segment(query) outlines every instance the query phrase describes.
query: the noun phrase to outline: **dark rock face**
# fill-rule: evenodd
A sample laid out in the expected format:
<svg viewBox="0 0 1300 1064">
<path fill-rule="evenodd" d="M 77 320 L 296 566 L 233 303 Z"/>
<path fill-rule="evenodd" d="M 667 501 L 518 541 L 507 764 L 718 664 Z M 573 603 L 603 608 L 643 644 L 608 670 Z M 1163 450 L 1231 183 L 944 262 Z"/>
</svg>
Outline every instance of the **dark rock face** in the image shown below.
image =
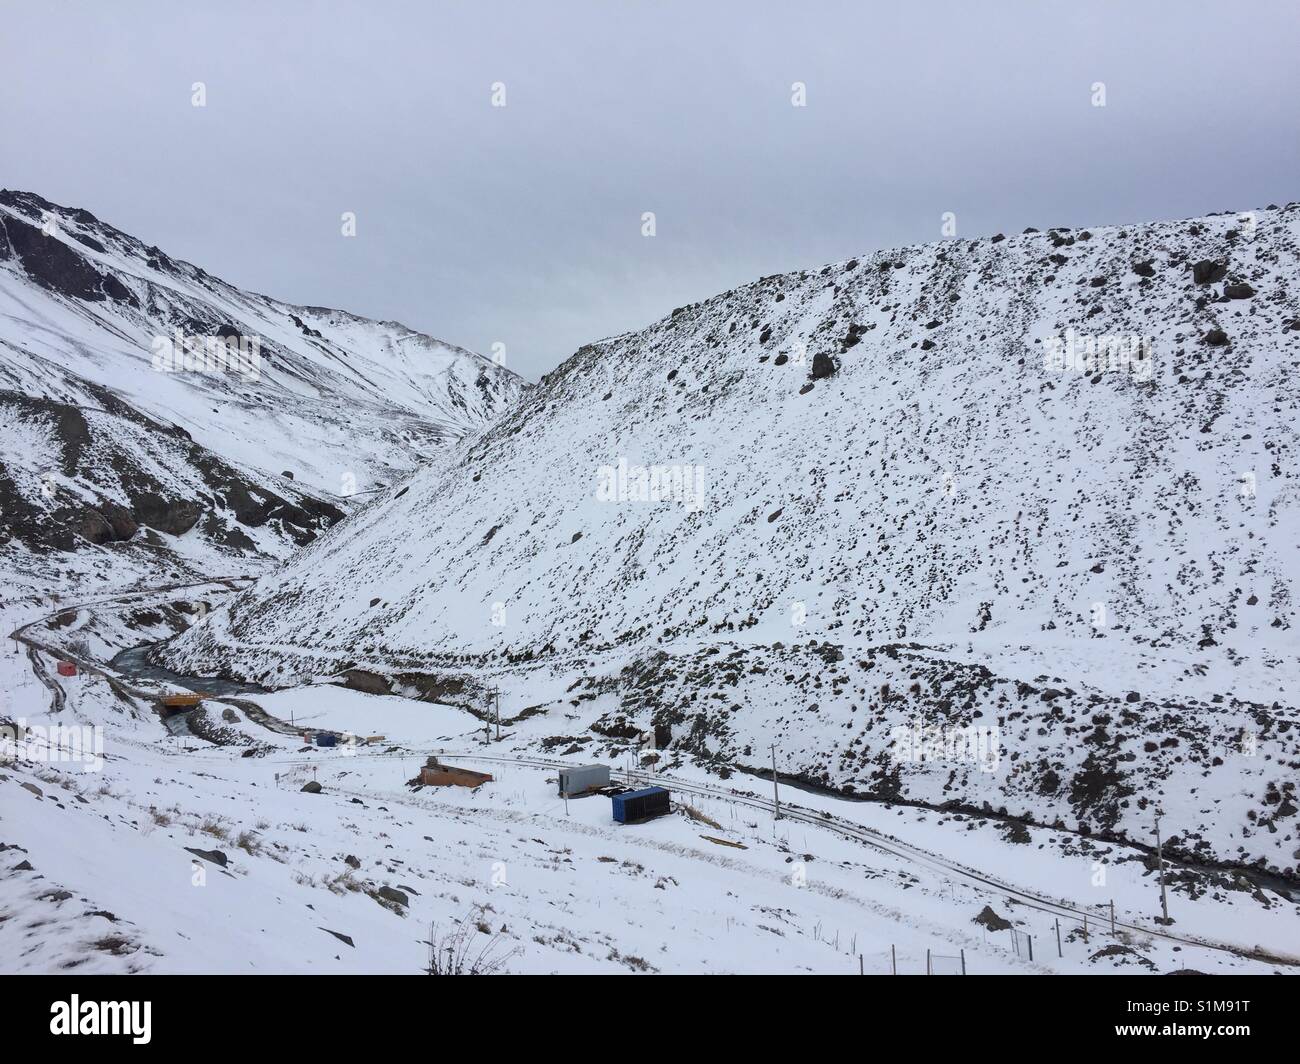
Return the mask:
<svg viewBox="0 0 1300 1064">
<path fill-rule="evenodd" d="M 252 528 L 279 521 L 279 530 L 296 545 L 303 546 L 345 515 L 331 503 L 305 496 L 294 502 L 246 481 L 238 471 L 190 440 L 183 429 L 157 422 L 104 389 L 91 388 L 100 411 L 93 422 L 75 405 L 0 390 L 0 408 L 15 418 L 44 424 L 58 445 L 58 473 L 91 489 L 89 495 L 74 496 L 55 486 L 48 507 L 22 497 L 14 477 L 0 464 L 0 543 L 15 539 L 37 549 L 73 550 L 87 542 L 98 545 L 130 541 L 142 528 L 179 536 L 200 525 L 204 536 L 236 551 L 257 553 L 256 543 L 221 516 L 220 507 L 228 504 L 237 521 Z M 111 445 L 111 430 L 103 421 L 104 413 L 130 422 L 158 440 L 172 465 L 178 460 L 198 474 L 202 486 L 195 485 L 198 498 L 176 498 L 170 489 Z M 120 485 L 120 500 L 104 497 L 99 491 L 105 472 Z M 205 505 L 203 487 L 214 493 Z"/>
<path fill-rule="evenodd" d="M 1217 347 L 1227 345 L 1229 341 L 1225 332 L 1219 328 L 1214 328 L 1205 333 L 1204 339 L 1207 345 Z"/>
<path fill-rule="evenodd" d="M 1133 272 L 1139 276 L 1146 278 L 1155 276 L 1155 269 L 1150 259 L 1142 262 L 1134 263 L 1132 267 Z"/>
<path fill-rule="evenodd" d="M 84 510 L 73 521 L 72 526 L 75 533 L 89 542 L 96 544 L 104 544 L 113 541 L 113 531 L 111 526 L 96 510 Z"/>
<path fill-rule="evenodd" d="M 833 358 L 824 352 L 818 352 L 813 359 L 810 376 L 814 380 L 826 378 L 834 375 L 838 368 Z"/>
<path fill-rule="evenodd" d="M 9 243 L 27 274 L 44 287 L 63 295 L 90 301 L 103 301 L 106 297 L 102 287 L 102 276 L 83 258 L 57 238 L 46 236 L 40 229 L 14 217 L 5 217 L 0 223 L 6 231 Z"/>
<path fill-rule="evenodd" d="M 392 693 L 391 685 L 387 678 L 375 673 L 358 669 L 348 669 L 339 674 L 345 688 L 373 694 L 381 694 L 386 695 Z"/>
<path fill-rule="evenodd" d="M 128 541 L 137 533 L 138 524 L 132 513 L 124 507 L 112 502 L 104 502 L 99 505 L 98 511 L 111 527 L 114 541 Z"/>
<path fill-rule="evenodd" d="M 310 793 L 320 793 L 322 789 L 320 783 L 314 780 L 306 783 L 300 788 L 301 792 Z"/>
<path fill-rule="evenodd" d="M 135 502 L 136 515 L 139 523 L 172 535 L 180 535 L 190 530 L 197 523 L 203 512 L 203 508 L 197 503 L 187 500 L 167 500 L 156 494 L 150 493 L 140 496 Z"/>
<path fill-rule="evenodd" d="M 103 544 L 128 541 L 136 534 L 138 526 L 130 511 L 116 503 L 102 502 L 96 506 L 74 511 L 68 522 L 75 534 L 94 544 Z"/>
<path fill-rule="evenodd" d="M 65 296 L 90 301 L 102 301 L 109 298 L 138 307 L 138 299 L 116 278 L 102 274 L 75 250 L 56 237 L 46 235 L 41 229 L 15 217 L 7 216 L 0 222 L 5 234 L 3 242 L 9 253 L 19 260 L 28 276 L 44 287 Z"/>
<path fill-rule="evenodd" d="M 51 528 L 51 523 L 44 512 L 24 497 L 2 463 L 0 463 L 0 546 L 15 540 L 27 543 L 53 538 L 61 538 L 65 545 L 59 549 L 71 549 L 73 539 L 65 532 L 60 534 Z"/>
<path fill-rule="evenodd" d="M 1243 283 L 1230 283 L 1225 286 L 1224 294 L 1228 299 L 1246 299 L 1251 298 L 1255 294 L 1254 290 L 1249 284 Z"/>
<path fill-rule="evenodd" d="M 1223 279 L 1227 271 L 1226 264 L 1212 260 L 1200 260 L 1193 265 L 1193 279 L 1196 284 L 1204 284 L 1213 283 Z"/>
</svg>

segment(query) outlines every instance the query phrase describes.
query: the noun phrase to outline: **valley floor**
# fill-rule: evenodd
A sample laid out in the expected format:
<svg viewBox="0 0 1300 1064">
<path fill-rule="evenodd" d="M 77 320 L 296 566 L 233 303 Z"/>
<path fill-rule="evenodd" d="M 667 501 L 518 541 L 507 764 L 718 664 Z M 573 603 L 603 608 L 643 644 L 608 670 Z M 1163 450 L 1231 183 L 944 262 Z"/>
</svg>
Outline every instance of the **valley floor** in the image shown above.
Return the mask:
<svg viewBox="0 0 1300 1064">
<path fill-rule="evenodd" d="M 726 782 L 684 765 L 673 767 L 674 814 L 636 827 L 613 823 L 607 797 L 564 800 L 555 795 L 555 753 L 543 753 L 541 738 L 583 724 L 537 716 L 508 724 L 501 740 L 485 743 L 483 722 L 455 707 L 309 684 L 269 694 L 246 693 L 207 701 L 201 727 L 163 726 L 149 702 L 91 672 L 57 677 L 53 658 L 9 643 L 0 659 L 1 716 L 22 721 L 34 734 L 0 766 L 0 965 L 6 972 L 420 972 L 458 936 L 469 959 L 517 973 L 710 972 L 913 974 L 1000 973 L 1295 972 L 1286 944 L 1300 943 L 1300 906 L 1278 891 L 1176 868 L 1170 874 L 1171 927 L 1156 925 L 1160 891 L 1145 854 L 1063 832 L 914 807 L 858 802 L 781 788 L 786 816 L 773 817 L 770 782 L 736 775 Z M 495 777 L 477 790 L 410 787 L 426 756 L 436 751 Z M 51 724 L 100 729 L 102 764 L 48 756 Z M 111 659 L 107 627 L 82 610 L 67 628 L 81 628 L 97 662 Z M 304 746 L 299 727 L 384 737 L 365 745 Z M 50 611 L 32 600 L 5 606 L 0 621 L 8 633 Z M 33 665 L 63 692 L 60 712 Z"/>
</svg>

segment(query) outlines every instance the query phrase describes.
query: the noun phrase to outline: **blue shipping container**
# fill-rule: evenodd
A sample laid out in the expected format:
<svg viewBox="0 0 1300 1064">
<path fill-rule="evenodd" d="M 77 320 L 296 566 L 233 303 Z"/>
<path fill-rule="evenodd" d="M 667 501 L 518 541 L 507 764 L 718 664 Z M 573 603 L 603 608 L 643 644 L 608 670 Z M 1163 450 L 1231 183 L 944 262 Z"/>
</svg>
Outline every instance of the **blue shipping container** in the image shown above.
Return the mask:
<svg viewBox="0 0 1300 1064">
<path fill-rule="evenodd" d="M 337 736 L 330 734 L 318 734 L 316 737 L 316 745 L 319 747 L 332 747 L 336 746 L 337 740 Z"/>
<path fill-rule="evenodd" d="M 661 787 L 651 787 L 612 796 L 612 811 L 614 820 L 623 823 L 634 823 L 665 814 L 670 811 L 669 791 Z"/>
</svg>

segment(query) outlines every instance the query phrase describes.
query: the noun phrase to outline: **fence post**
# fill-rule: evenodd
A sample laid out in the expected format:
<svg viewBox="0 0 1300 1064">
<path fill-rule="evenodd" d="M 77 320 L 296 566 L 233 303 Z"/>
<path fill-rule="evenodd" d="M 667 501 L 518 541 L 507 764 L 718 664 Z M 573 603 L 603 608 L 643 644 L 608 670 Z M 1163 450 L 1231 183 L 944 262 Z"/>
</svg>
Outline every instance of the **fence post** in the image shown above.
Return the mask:
<svg viewBox="0 0 1300 1064">
<path fill-rule="evenodd" d="M 892 973 L 895 977 L 897 975 L 896 952 L 896 947 L 891 943 L 891 961 Z"/>
<path fill-rule="evenodd" d="M 1110 911 L 1111 933 L 1113 936 L 1115 933 L 1115 908 L 1113 898 L 1110 901 Z"/>
<path fill-rule="evenodd" d="M 859 974 L 864 976 L 864 964 L 863 955 L 859 953 Z"/>
<path fill-rule="evenodd" d="M 931 974 L 931 950 L 927 947 L 927 959 L 926 963 L 927 969 L 927 976 Z"/>
<path fill-rule="evenodd" d="M 963 976 L 967 975 L 964 954 L 964 949 L 963 947 L 960 951 L 961 963 L 961 971 Z"/>
<path fill-rule="evenodd" d="M 1032 935 L 1027 935 L 1028 943 L 1028 949 L 1029 959 L 1032 963 L 1033 957 Z"/>
<path fill-rule="evenodd" d="M 1058 948 L 1058 956 L 1063 958 L 1063 954 L 1061 944 L 1060 931 L 1059 916 L 1055 922 L 1056 937 Z"/>
</svg>

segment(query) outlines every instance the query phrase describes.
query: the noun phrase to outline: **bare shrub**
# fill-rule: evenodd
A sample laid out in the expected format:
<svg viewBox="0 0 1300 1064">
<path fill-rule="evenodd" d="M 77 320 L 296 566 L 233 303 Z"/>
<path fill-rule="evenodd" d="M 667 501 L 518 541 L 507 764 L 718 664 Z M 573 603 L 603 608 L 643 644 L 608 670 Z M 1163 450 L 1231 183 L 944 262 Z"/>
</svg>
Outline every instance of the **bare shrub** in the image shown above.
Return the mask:
<svg viewBox="0 0 1300 1064">
<path fill-rule="evenodd" d="M 441 932 L 436 921 L 431 926 L 427 975 L 482 975 L 503 974 L 507 962 L 520 951 L 518 947 L 506 948 L 502 930 L 494 933 L 482 918 L 484 908 L 476 907 L 459 922 Z"/>
</svg>

